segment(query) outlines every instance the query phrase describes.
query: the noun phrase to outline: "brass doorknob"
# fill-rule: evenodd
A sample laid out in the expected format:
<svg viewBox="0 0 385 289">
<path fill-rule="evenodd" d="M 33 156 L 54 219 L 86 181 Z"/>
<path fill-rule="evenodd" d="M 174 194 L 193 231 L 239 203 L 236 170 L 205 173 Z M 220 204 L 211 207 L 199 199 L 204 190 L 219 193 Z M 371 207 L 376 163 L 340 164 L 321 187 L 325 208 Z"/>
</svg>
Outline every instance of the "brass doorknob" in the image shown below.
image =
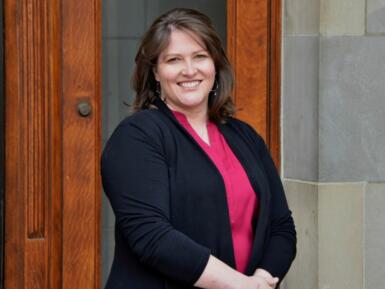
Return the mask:
<svg viewBox="0 0 385 289">
<path fill-rule="evenodd" d="M 82 117 L 86 117 L 89 116 L 92 110 L 92 108 L 89 102 L 85 101 L 80 101 L 77 106 L 79 115 Z"/>
</svg>

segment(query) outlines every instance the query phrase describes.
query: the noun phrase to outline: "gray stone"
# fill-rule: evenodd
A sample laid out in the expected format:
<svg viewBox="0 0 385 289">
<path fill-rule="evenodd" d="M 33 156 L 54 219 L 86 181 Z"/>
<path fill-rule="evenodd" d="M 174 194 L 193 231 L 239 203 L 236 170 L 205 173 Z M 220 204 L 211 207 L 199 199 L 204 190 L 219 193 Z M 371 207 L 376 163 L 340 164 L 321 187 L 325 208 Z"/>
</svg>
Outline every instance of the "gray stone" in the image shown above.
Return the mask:
<svg viewBox="0 0 385 289">
<path fill-rule="evenodd" d="M 282 99 L 283 113 L 283 155 L 284 177 L 286 178 L 315 181 L 318 180 L 318 62 L 319 46 L 318 37 L 312 36 L 288 36 L 284 38 L 284 66 Z"/>
<path fill-rule="evenodd" d="M 364 278 L 363 273 L 364 269 L 363 254 L 364 249 L 363 230 L 363 216 L 364 206 L 363 202 L 364 194 L 364 183 L 341 183 L 337 184 L 320 184 L 318 187 L 318 204 L 319 246 L 319 289 L 363 289 Z"/>
<path fill-rule="evenodd" d="M 282 289 L 318 289 L 318 205 L 317 184 L 305 183 L 292 180 L 284 180 L 284 185 L 289 206 L 292 211 L 297 233 L 297 255 L 287 275 L 286 275 Z"/>
<path fill-rule="evenodd" d="M 365 35 L 365 8 L 366 0 L 321 0 L 320 3 L 320 31 L 321 35 L 326 35 L 330 36 L 333 35 L 337 36 L 348 35 Z"/>
<path fill-rule="evenodd" d="M 384 223 L 385 217 L 385 183 L 381 183 L 377 184 L 368 184 L 366 189 L 365 202 L 365 288 L 370 289 L 385 288 L 385 278 L 384 280 L 385 264 L 384 262 L 385 258 L 385 227 Z"/>
<path fill-rule="evenodd" d="M 284 3 L 284 35 L 319 35 L 320 8 L 320 0 L 285 0 Z"/>
<path fill-rule="evenodd" d="M 385 1 L 383 0 L 367 0 L 367 32 L 370 33 L 385 33 Z"/>
<path fill-rule="evenodd" d="M 385 120 L 385 67 L 384 63 L 385 51 L 385 37 L 322 37 L 320 44 L 320 55 L 319 134 L 319 177 L 321 181 L 385 181 L 385 167 L 384 163 L 385 155 L 385 132 L 384 128 Z"/>
</svg>

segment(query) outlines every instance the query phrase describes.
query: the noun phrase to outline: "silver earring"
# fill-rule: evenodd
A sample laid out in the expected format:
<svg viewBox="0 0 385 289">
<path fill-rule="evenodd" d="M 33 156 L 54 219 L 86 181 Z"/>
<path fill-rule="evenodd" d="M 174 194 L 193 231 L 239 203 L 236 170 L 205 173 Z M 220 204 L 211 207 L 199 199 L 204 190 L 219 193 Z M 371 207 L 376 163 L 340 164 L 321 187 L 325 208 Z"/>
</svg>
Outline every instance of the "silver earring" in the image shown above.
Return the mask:
<svg viewBox="0 0 385 289">
<path fill-rule="evenodd" d="M 217 80 L 215 78 L 215 81 L 213 89 L 210 91 L 213 95 L 213 96 L 217 96 L 217 95 L 219 88 L 219 84 Z"/>
</svg>

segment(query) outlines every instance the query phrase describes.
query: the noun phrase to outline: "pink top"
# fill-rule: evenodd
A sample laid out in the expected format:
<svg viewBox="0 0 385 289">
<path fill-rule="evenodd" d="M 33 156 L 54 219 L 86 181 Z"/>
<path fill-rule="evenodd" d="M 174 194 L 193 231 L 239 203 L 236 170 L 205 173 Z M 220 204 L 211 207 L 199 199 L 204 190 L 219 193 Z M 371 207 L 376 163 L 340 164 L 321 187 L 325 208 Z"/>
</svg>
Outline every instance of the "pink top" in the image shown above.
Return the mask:
<svg viewBox="0 0 385 289">
<path fill-rule="evenodd" d="M 177 119 L 196 141 L 211 159 L 221 174 L 225 185 L 231 226 L 234 252 L 237 270 L 244 273 L 246 269 L 251 253 L 253 240 L 253 229 L 252 225 L 253 219 L 256 215 L 258 201 L 255 193 L 246 174 L 244 169 L 228 145 L 225 139 L 217 127 L 213 122 L 209 122 L 207 126 L 210 145 L 202 140 L 189 123 L 183 113 L 172 111 Z"/>
</svg>

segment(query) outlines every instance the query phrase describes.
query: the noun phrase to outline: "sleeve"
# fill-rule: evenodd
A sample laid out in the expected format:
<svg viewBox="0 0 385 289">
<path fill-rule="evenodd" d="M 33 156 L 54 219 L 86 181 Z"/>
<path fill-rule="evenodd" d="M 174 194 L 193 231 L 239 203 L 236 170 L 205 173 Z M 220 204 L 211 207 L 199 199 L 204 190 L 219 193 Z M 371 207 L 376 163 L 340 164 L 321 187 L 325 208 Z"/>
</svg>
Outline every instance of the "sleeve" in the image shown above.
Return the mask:
<svg viewBox="0 0 385 289">
<path fill-rule="evenodd" d="M 267 243 L 261 260 L 258 267 L 266 270 L 281 280 L 283 279 L 289 269 L 296 254 L 296 232 L 294 222 L 288 206 L 283 187 L 280 177 L 268 150 L 262 138 L 254 132 L 254 137 L 258 143 L 260 157 L 262 161 L 265 172 L 267 176 L 270 187 L 271 199 L 270 222 L 270 231 L 267 237 Z"/>
<path fill-rule="evenodd" d="M 160 145 L 140 128 L 132 123 L 118 126 L 108 142 L 102 155 L 101 164 L 101 171 L 103 187 L 111 203 L 115 215 L 118 228 L 123 235 L 131 249 L 141 263 L 153 269 L 170 278 L 193 285 L 202 273 L 208 261 L 210 254 L 209 249 L 198 244 L 179 231 L 174 229 L 170 223 L 168 167 Z"/>
</svg>

